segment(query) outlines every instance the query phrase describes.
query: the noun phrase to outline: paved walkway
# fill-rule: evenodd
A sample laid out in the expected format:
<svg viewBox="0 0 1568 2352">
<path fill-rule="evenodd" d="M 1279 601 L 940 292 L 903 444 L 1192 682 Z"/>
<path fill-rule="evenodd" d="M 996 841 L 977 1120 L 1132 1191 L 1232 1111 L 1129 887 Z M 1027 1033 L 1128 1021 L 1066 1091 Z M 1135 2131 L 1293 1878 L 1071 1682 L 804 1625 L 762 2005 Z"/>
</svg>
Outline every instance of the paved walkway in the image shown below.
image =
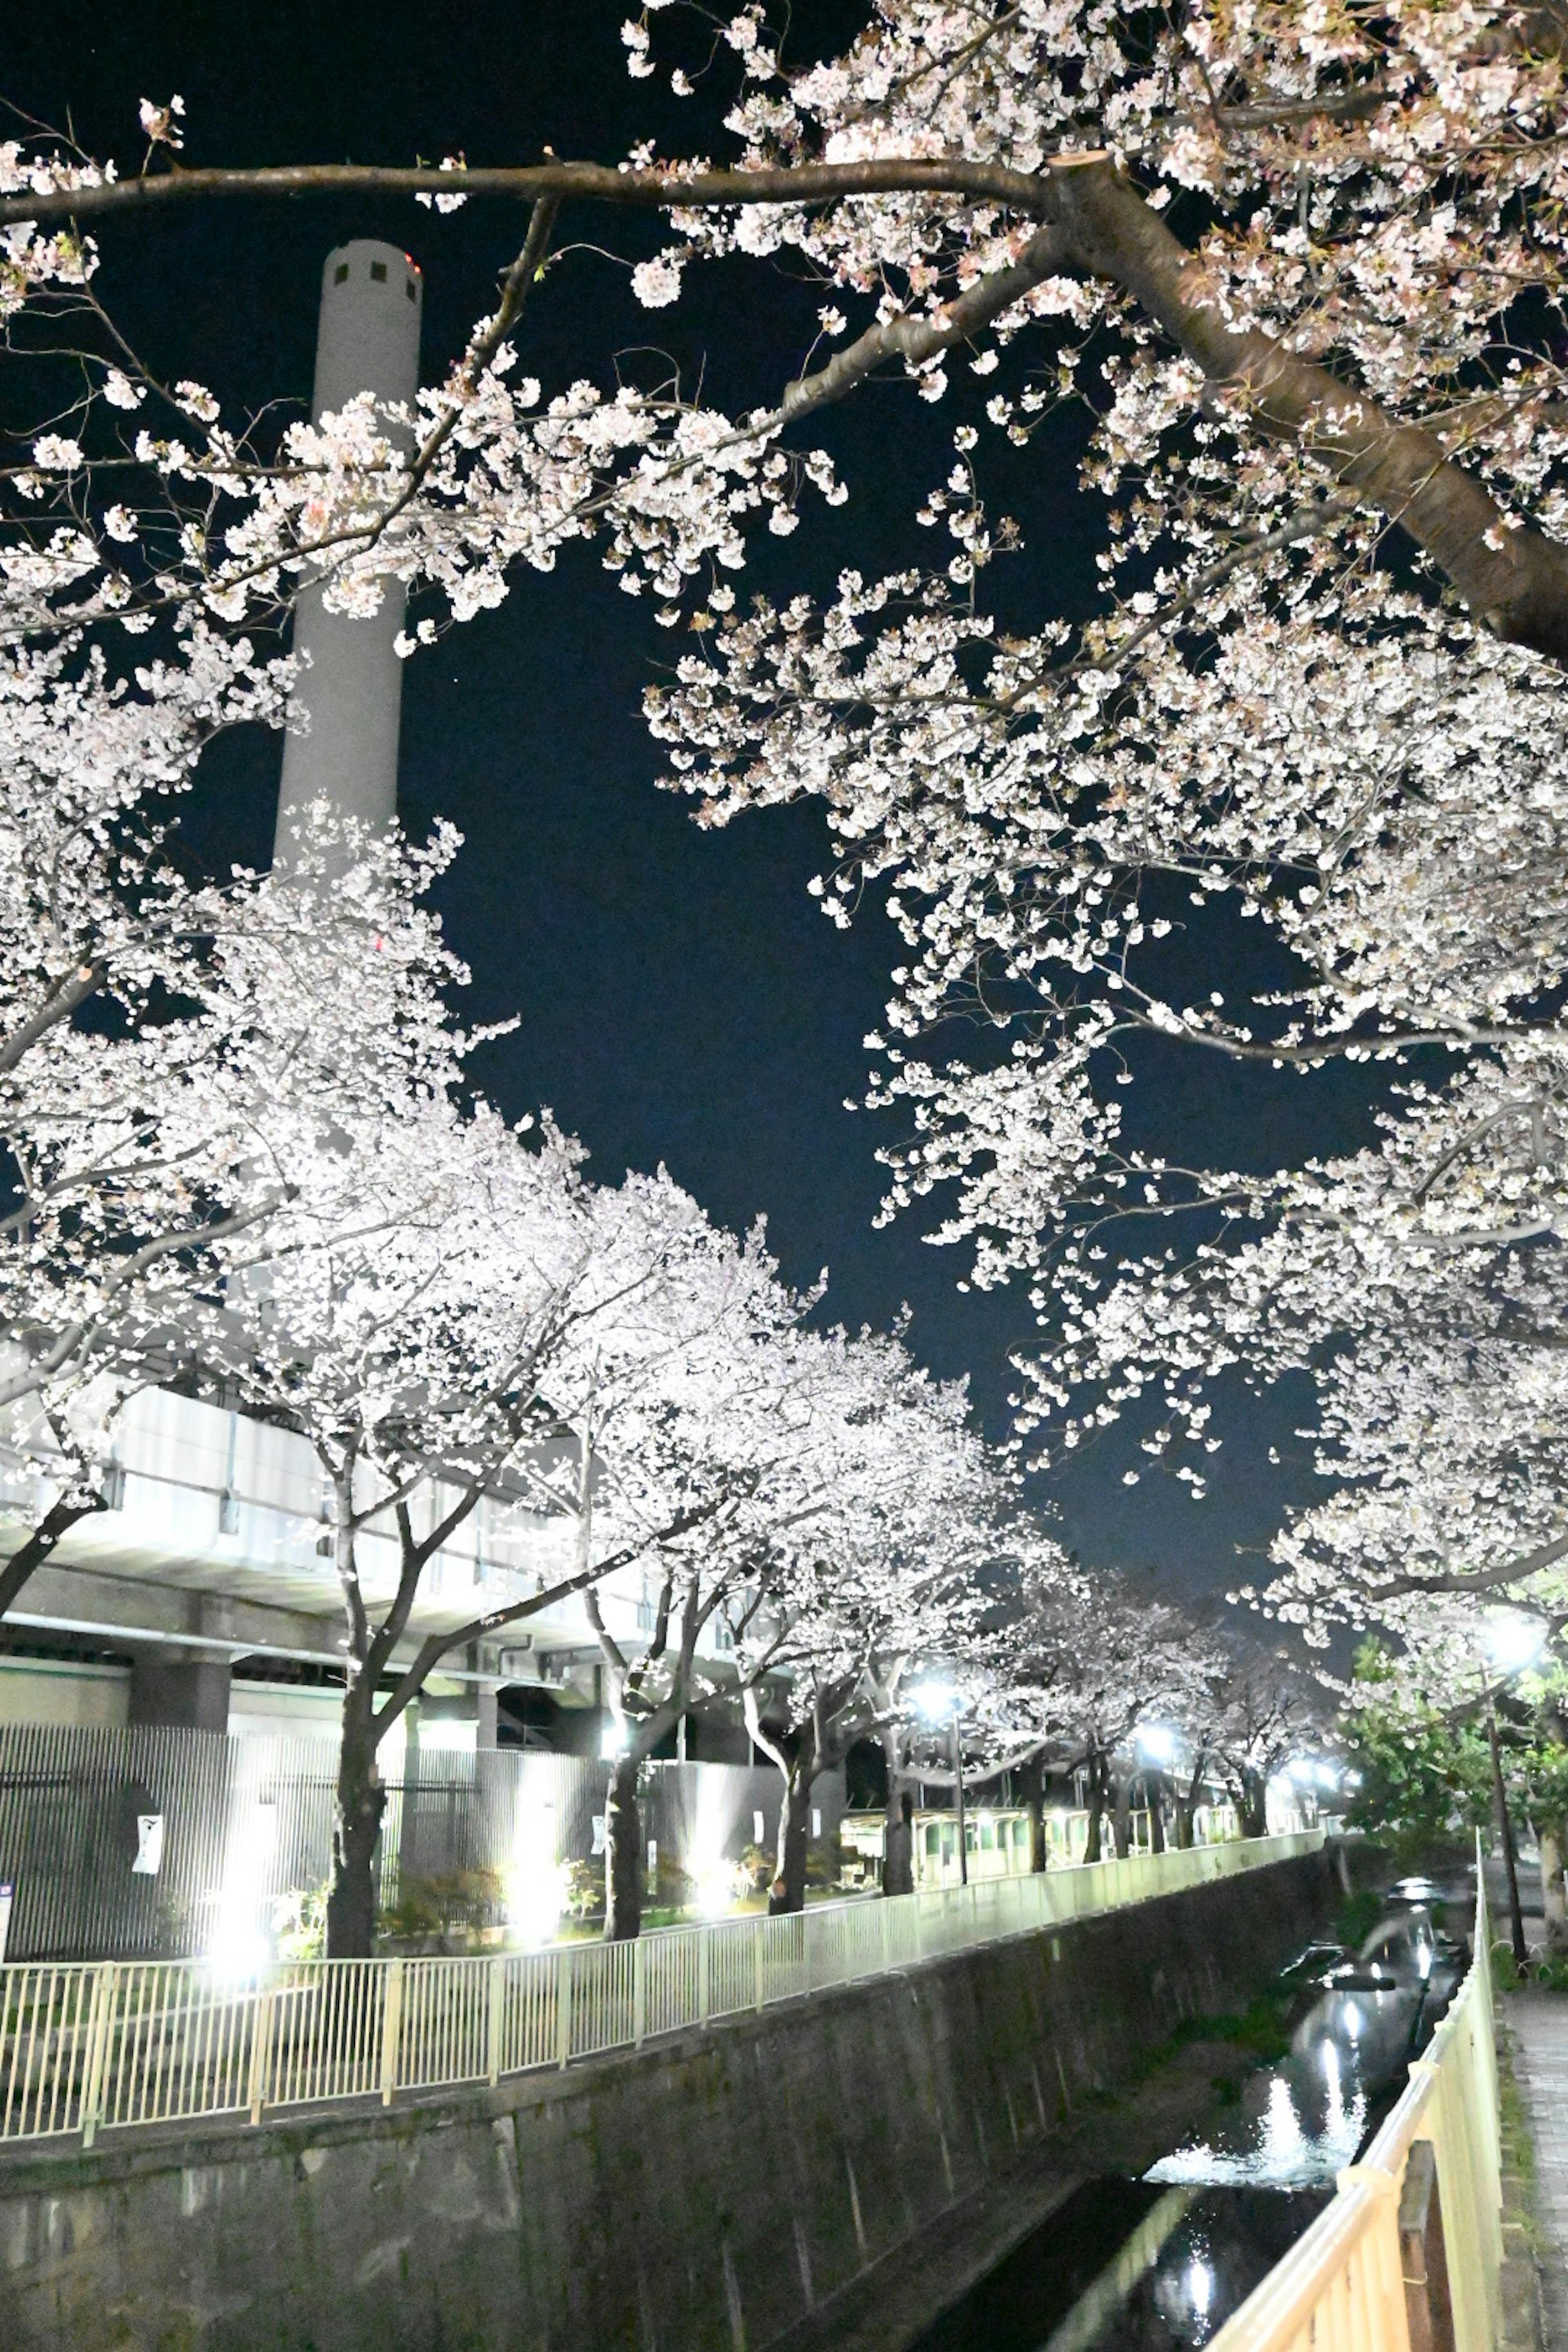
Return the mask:
<svg viewBox="0 0 1568 2352">
<path fill-rule="evenodd" d="M 1515 2073 L 1527 2111 L 1536 2159 L 1536 2206 L 1539 2221 L 1553 2250 L 1542 2262 L 1542 2294 L 1549 2352 L 1568 2352 L 1568 1996 L 1526 1990 L 1509 1997 L 1505 2012 L 1515 2041 Z"/>
</svg>

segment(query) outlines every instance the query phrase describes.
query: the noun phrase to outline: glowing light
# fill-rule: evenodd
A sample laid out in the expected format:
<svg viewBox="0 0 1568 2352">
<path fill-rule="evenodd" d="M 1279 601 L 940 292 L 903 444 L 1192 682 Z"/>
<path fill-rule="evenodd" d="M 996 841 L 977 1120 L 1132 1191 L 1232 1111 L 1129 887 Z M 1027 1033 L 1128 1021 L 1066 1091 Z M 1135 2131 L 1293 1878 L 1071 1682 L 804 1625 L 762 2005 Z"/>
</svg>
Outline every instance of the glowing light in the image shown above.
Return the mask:
<svg viewBox="0 0 1568 2352">
<path fill-rule="evenodd" d="M 270 1964 L 273 1956 L 270 1942 L 260 1924 L 261 1890 L 278 1838 L 278 1809 L 274 1801 L 259 1800 L 239 1808 L 234 1815 L 216 1914 L 205 1959 L 215 1976 L 230 1984 L 254 1979 Z"/>
<path fill-rule="evenodd" d="M 253 1979 L 269 1966 L 272 1956 L 269 1941 L 254 1919 L 225 1918 L 222 1911 L 205 1962 L 214 1976 L 225 1983 L 237 1984 Z"/>
<path fill-rule="evenodd" d="M 1169 1765 L 1173 1759 L 1176 1748 L 1176 1736 L 1170 1728 L 1151 1725 L 1140 1727 L 1135 1735 L 1135 1743 L 1139 1752 L 1145 1761 L 1158 1767 Z"/>
<path fill-rule="evenodd" d="M 918 1712 L 931 1721 L 942 1721 L 952 1714 L 959 1701 L 959 1693 L 952 1685 L 931 1681 L 911 1686 L 908 1696 Z"/>
<path fill-rule="evenodd" d="M 1514 1615 L 1500 1615 L 1489 1621 L 1482 1637 L 1487 1654 L 1494 1664 L 1504 1673 L 1521 1672 L 1539 1654 L 1542 1645 L 1542 1632 L 1532 1621 Z"/>
<path fill-rule="evenodd" d="M 512 1859 L 507 1874 L 507 1920 L 522 1943 L 537 1946 L 553 1939 L 567 1896 L 569 1867 L 557 1860 L 556 1812 L 553 1800 L 522 1791 L 520 1796 L 514 1826 Z"/>
<path fill-rule="evenodd" d="M 447 1717 L 421 1718 L 418 1730 L 418 1746 L 428 1751 L 475 1752 L 477 1748 L 477 1720 Z"/>
<path fill-rule="evenodd" d="M 1188 2295 L 1194 2315 L 1201 2321 L 1206 2319 L 1211 2305 L 1214 2284 L 1214 2274 L 1209 2264 L 1195 2259 L 1190 2265 L 1187 2279 Z"/>
<path fill-rule="evenodd" d="M 746 1815 L 737 1803 L 734 1788 L 723 1768 L 697 1765 L 695 1815 L 682 1859 L 693 1884 L 695 1904 L 700 1916 L 716 1917 L 731 1913 L 750 1891 L 750 1881 L 743 1866 L 731 1857 L 733 1845 L 743 1841 Z"/>
<path fill-rule="evenodd" d="M 600 1747 L 601 1760 L 616 1760 L 626 1754 L 628 1744 L 625 1726 L 612 1721 L 602 1733 Z"/>
<path fill-rule="evenodd" d="M 697 1877 L 697 1905 L 700 1915 L 706 1917 L 716 1917 L 728 1914 L 746 1890 L 748 1882 L 743 1868 L 736 1864 L 721 1860 L 702 1871 Z"/>
</svg>

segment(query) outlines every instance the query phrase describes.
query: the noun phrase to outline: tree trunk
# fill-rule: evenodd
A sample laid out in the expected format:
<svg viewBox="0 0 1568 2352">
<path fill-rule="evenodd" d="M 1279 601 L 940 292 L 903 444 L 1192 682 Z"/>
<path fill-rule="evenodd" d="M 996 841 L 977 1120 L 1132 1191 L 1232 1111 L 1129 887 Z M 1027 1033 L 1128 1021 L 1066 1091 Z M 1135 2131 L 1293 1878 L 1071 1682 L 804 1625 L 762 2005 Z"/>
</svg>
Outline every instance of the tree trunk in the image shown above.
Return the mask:
<svg viewBox="0 0 1568 2352">
<path fill-rule="evenodd" d="M 769 1914 L 803 1912 L 805 1906 L 812 1780 L 805 1750 L 797 1755 L 784 1779 L 784 1790 L 781 1808 L 775 1877 L 769 1895 Z"/>
<path fill-rule="evenodd" d="M 614 1941 L 635 1939 L 640 1932 L 644 1880 L 640 1808 L 637 1790 L 638 1760 L 623 1755 L 613 1765 L 608 1783 L 605 1819 L 605 1939 Z"/>
<path fill-rule="evenodd" d="M 1151 1852 L 1156 1854 L 1163 1853 L 1166 1849 L 1163 1815 L 1164 1781 L 1163 1774 L 1156 1771 L 1146 1774 L 1144 1783 L 1150 1826 Z"/>
<path fill-rule="evenodd" d="M 1242 1834 L 1247 1838 L 1260 1838 L 1268 1836 L 1267 1780 L 1264 1775 L 1249 1766 L 1242 1770 L 1238 1790 L 1238 1811 Z"/>
<path fill-rule="evenodd" d="M 1089 1803 L 1084 1862 L 1089 1864 L 1100 1862 L 1102 1856 L 1105 1786 L 1103 1768 L 1098 1752 L 1091 1752 L 1089 1760 Z"/>
<path fill-rule="evenodd" d="M 1546 1954 L 1558 1958 L 1568 1952 L 1568 1894 L 1564 1883 L 1564 1867 L 1568 1855 L 1568 1819 L 1559 1815 L 1546 1817 L 1539 1826 L 1539 1841 Z"/>
<path fill-rule="evenodd" d="M 331 1874 L 326 1911 L 326 1956 L 331 1959 L 369 1958 L 373 1955 L 376 1912 L 375 1858 L 387 1794 L 377 1768 L 373 1684 L 361 1675 L 345 1694 L 335 1796 Z"/>
<path fill-rule="evenodd" d="M 1030 1870 L 1032 1874 L 1044 1873 L 1047 1866 L 1044 1795 L 1045 1770 L 1043 1756 L 1036 1754 L 1017 1769 L 1022 1798 L 1029 1826 Z"/>
<path fill-rule="evenodd" d="M 885 1895 L 912 1895 L 914 1888 L 913 1849 L 914 1835 L 912 1794 L 897 1777 L 895 1760 L 889 1756 L 888 1797 L 885 1814 L 882 1891 Z"/>
<path fill-rule="evenodd" d="M 1112 1831 L 1115 1854 L 1118 1859 L 1128 1859 L 1131 1848 L 1131 1775 L 1117 1774 L 1113 1785 Z"/>
<path fill-rule="evenodd" d="M 1195 1842 L 1195 1812 L 1202 1787 L 1202 1762 L 1201 1759 L 1185 1786 L 1179 1778 L 1173 1784 L 1175 1844 L 1179 1850 L 1190 1850 Z"/>
</svg>

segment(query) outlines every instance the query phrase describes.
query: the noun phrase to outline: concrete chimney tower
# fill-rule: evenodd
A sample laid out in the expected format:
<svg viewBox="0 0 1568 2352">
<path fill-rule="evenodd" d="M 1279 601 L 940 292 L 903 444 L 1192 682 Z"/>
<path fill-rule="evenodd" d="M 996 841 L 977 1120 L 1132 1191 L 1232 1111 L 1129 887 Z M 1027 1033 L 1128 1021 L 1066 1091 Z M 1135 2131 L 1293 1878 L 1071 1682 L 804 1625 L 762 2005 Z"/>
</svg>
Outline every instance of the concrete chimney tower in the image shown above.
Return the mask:
<svg viewBox="0 0 1568 2352">
<path fill-rule="evenodd" d="M 275 845 L 275 865 L 287 866 L 300 809 L 320 798 L 339 813 L 380 826 L 395 814 L 402 666 L 394 646 L 405 618 L 405 591 L 389 580 L 376 617 L 364 621 L 324 611 L 321 589 L 305 589 L 296 605 L 293 646 L 311 658 L 295 690 L 310 719 L 309 732 L 286 736 Z M 357 393 L 369 391 L 386 403 L 412 402 L 417 387 L 422 301 L 421 273 L 400 248 L 374 240 L 353 240 L 329 254 L 323 274 L 312 404 L 312 419 L 340 409 Z"/>
</svg>

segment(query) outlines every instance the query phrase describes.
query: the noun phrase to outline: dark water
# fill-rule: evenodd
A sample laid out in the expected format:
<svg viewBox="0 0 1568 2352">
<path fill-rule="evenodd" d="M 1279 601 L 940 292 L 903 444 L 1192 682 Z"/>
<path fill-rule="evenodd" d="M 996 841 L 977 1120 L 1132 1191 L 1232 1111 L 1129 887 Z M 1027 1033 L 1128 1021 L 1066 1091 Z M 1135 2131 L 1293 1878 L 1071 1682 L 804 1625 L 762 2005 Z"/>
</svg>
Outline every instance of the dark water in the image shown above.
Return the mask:
<svg viewBox="0 0 1568 2352">
<path fill-rule="evenodd" d="M 1466 1914 L 1469 1891 L 1409 1879 L 1386 1891 L 1383 1916 L 1355 1951 L 1328 1941 L 1309 1946 L 1278 1980 L 1290 2037 L 1288 2053 L 1246 2076 L 1237 2104 L 1216 2125 L 1165 2154 L 1142 2180 L 1105 2178 L 1084 2185 L 910 2347 L 910 2352 L 1187 2352 L 1208 2342 L 1332 2197 L 1336 2173 L 1355 2159 L 1402 2089 L 1409 2059 L 1425 2046 L 1462 1975 L 1468 1954 L 1445 1933 L 1446 1919 Z"/>
<path fill-rule="evenodd" d="M 1087 2183 L 917 2342 L 911 2352 L 1166 2352 L 1167 2347 L 1201 2346 L 1271 2269 L 1332 2194 L 1328 2188 L 1286 2191 L 1229 2188 L 1160 2188 L 1149 2182 L 1109 2179 Z"/>
</svg>

